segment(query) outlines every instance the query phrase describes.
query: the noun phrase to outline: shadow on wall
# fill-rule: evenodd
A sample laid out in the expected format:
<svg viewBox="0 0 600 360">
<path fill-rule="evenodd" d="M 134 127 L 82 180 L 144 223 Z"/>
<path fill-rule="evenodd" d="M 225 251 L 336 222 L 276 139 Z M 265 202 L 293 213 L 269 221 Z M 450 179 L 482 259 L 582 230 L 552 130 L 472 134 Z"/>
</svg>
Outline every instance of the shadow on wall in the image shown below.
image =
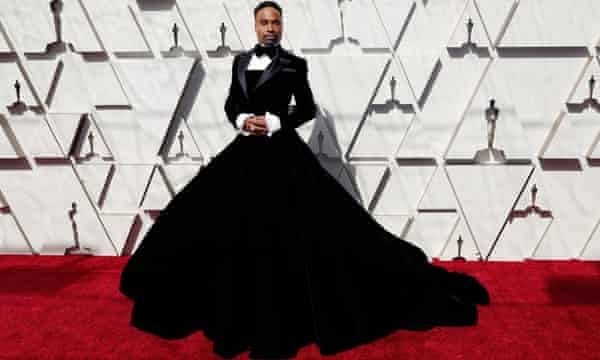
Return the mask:
<svg viewBox="0 0 600 360">
<path fill-rule="evenodd" d="M 358 190 L 356 179 L 357 173 L 355 167 L 350 164 L 345 163 L 342 159 L 342 152 L 335 125 L 335 121 L 333 115 L 325 108 L 318 105 L 316 114 L 311 134 L 307 142 L 309 144 L 317 144 L 317 146 L 311 146 L 311 149 L 325 170 L 334 177 L 359 204 L 366 208 L 369 204 L 365 204 Z M 325 128 L 330 135 L 328 137 L 334 150 L 335 156 L 328 155 L 322 151 L 325 137 L 322 132 Z"/>
<path fill-rule="evenodd" d="M 163 11 L 172 9 L 175 5 L 176 0 L 136 0 L 136 1 L 141 11 Z"/>
</svg>

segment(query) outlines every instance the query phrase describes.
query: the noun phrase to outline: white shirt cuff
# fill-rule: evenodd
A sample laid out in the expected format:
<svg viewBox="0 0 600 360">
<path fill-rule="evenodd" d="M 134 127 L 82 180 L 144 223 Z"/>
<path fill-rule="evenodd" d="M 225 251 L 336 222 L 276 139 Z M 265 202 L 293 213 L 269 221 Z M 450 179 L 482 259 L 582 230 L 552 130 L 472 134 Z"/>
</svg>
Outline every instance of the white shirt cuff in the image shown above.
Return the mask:
<svg viewBox="0 0 600 360">
<path fill-rule="evenodd" d="M 280 118 L 277 115 L 267 112 L 266 111 L 265 115 L 268 131 L 267 135 L 270 136 L 281 128 Z"/>
<path fill-rule="evenodd" d="M 237 117 L 236 121 L 236 125 L 238 129 L 240 134 L 247 136 L 251 134 L 250 132 L 243 129 L 243 125 L 245 120 L 249 117 L 255 115 L 251 113 L 240 113 Z"/>
</svg>

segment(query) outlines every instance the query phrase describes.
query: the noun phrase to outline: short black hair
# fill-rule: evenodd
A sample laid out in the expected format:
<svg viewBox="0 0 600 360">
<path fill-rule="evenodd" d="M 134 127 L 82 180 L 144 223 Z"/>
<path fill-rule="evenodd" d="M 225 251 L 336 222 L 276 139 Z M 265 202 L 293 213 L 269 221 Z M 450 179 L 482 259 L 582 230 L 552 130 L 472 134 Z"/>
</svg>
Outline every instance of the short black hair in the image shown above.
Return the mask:
<svg viewBox="0 0 600 360">
<path fill-rule="evenodd" d="M 281 6 L 275 2 L 273 1 L 262 1 L 255 7 L 254 12 L 254 17 L 256 17 L 257 13 L 263 8 L 268 7 L 272 7 L 279 11 L 279 12 L 281 16 L 283 15 Z"/>
</svg>

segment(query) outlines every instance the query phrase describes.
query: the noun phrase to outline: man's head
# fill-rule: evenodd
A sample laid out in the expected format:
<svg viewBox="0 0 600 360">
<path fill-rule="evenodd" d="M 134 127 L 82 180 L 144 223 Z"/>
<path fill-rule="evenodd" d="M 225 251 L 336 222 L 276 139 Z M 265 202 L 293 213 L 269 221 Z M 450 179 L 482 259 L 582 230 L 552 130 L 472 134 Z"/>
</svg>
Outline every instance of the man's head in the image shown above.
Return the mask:
<svg viewBox="0 0 600 360">
<path fill-rule="evenodd" d="M 275 1 L 263 1 L 257 5 L 254 10 L 255 22 L 255 29 L 258 42 L 266 46 L 271 46 L 280 42 L 282 33 L 282 9 Z"/>
</svg>

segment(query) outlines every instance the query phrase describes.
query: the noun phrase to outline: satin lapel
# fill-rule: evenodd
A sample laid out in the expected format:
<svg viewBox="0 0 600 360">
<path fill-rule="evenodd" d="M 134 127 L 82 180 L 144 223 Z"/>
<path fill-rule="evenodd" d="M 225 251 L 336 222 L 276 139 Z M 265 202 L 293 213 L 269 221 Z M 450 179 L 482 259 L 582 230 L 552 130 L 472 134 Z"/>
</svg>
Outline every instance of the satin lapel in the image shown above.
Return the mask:
<svg viewBox="0 0 600 360">
<path fill-rule="evenodd" d="M 273 77 L 277 72 L 281 70 L 282 67 L 290 62 L 290 60 L 283 56 L 281 51 L 274 57 L 271 62 L 267 67 L 258 80 L 256 84 L 255 89 Z"/>
<path fill-rule="evenodd" d="M 240 59 L 238 63 L 237 70 L 238 79 L 240 83 L 241 87 L 246 98 L 249 98 L 245 73 L 245 69 L 246 69 L 249 63 L 253 53 L 254 52 L 250 51 L 248 52 L 240 55 Z"/>
</svg>

